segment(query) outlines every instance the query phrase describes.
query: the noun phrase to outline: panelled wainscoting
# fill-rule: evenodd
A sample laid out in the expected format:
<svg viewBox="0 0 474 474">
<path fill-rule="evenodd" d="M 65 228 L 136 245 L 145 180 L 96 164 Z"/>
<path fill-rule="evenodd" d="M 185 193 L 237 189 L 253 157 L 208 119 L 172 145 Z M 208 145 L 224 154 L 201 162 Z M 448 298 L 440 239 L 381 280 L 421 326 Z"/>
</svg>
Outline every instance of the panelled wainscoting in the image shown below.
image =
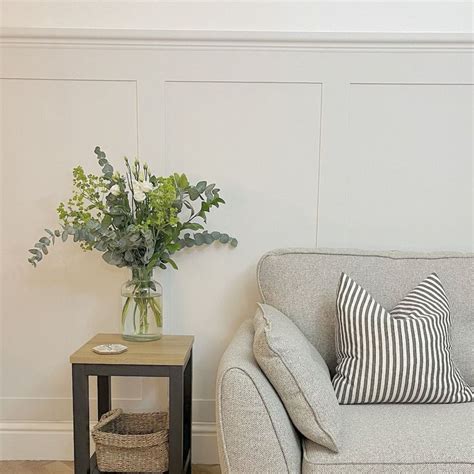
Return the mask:
<svg viewBox="0 0 474 474">
<path fill-rule="evenodd" d="M 258 292 L 254 278 L 257 259 L 271 248 L 317 246 L 413 250 L 472 250 L 472 43 L 463 35 L 349 35 L 198 33 L 181 34 L 142 32 L 121 37 L 118 32 L 5 30 L 1 45 L 2 161 L 2 358 L 0 445 L 2 459 L 72 459 L 71 400 L 69 353 L 96 333 L 119 331 L 120 287 L 128 273 L 105 265 L 97 255 L 85 254 L 70 244 L 58 244 L 35 271 L 26 264 L 26 251 L 46 226 L 54 226 L 56 204 L 68 196 L 71 168 L 79 163 L 89 170 L 96 170 L 93 149 L 100 144 L 113 163 L 138 154 L 158 173 L 187 172 L 192 179 L 207 178 L 218 183 L 228 204 L 211 217 L 210 224 L 239 238 L 239 248 L 218 247 L 186 250 L 177 257 L 179 272 L 156 273 L 165 290 L 165 331 L 170 333 L 195 335 L 193 430 L 195 463 L 216 463 L 214 383 L 218 360 L 241 320 L 254 315 Z M 165 408 L 167 386 L 155 381 L 135 379 L 116 382 L 114 404 L 129 409 Z"/>
</svg>

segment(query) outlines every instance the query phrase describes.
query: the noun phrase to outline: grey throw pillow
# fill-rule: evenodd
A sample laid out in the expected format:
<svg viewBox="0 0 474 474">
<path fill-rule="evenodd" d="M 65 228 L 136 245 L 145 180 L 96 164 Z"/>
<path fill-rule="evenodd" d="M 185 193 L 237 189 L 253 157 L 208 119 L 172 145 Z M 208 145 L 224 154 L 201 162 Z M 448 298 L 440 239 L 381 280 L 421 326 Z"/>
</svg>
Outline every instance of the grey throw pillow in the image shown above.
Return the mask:
<svg viewBox="0 0 474 474">
<path fill-rule="evenodd" d="M 255 333 L 254 340 L 254 355 L 259 365 L 281 398 L 290 417 L 298 430 L 307 438 L 333 451 L 338 452 L 341 419 L 340 414 L 340 408 L 332 386 L 329 371 L 326 364 L 320 354 L 291 320 L 281 312 L 269 305 L 261 304 L 254 320 Z"/>
<path fill-rule="evenodd" d="M 378 403 L 451 403 L 472 401 L 473 394 L 456 367 L 451 356 L 451 319 L 448 298 L 438 276 L 434 273 L 429 276 L 407 295 L 389 312 L 382 306 L 363 288 L 343 272 L 337 298 L 337 323 L 336 327 L 337 365 L 333 383 L 336 394 L 341 404 Z"/>
</svg>

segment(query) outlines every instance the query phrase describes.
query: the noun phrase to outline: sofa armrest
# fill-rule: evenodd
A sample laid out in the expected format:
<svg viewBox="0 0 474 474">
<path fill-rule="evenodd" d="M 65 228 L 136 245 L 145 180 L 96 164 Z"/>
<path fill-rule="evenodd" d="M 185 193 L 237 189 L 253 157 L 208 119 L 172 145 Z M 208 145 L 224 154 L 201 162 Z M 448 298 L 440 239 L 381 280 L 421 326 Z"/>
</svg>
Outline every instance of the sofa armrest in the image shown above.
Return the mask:
<svg viewBox="0 0 474 474">
<path fill-rule="evenodd" d="M 300 437 L 293 426 L 279 397 L 255 361 L 252 348 L 254 331 L 252 320 L 247 320 L 241 326 L 222 357 L 218 370 L 216 399 L 218 446 L 222 472 L 231 474 L 244 473 L 300 473 L 302 453 Z"/>
</svg>

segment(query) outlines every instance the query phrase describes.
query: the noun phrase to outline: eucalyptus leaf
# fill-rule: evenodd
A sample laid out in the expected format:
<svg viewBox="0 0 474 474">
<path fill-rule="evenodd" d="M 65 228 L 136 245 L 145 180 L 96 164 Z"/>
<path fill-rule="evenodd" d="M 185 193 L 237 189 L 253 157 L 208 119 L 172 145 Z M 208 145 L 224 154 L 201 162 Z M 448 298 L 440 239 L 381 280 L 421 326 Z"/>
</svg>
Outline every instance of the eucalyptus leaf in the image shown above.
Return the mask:
<svg viewBox="0 0 474 474">
<path fill-rule="evenodd" d="M 193 201 L 199 198 L 200 194 L 200 193 L 195 187 L 191 187 L 188 193 L 191 200 Z"/>
<path fill-rule="evenodd" d="M 107 251 L 102 256 L 102 257 L 106 263 L 110 263 L 109 264 L 118 266 L 124 263 L 123 259 L 121 255 L 121 254 L 115 252 Z"/>
<path fill-rule="evenodd" d="M 114 206 L 109 209 L 108 213 L 110 216 L 125 215 L 127 214 L 127 211 L 123 208 L 119 206 Z"/>
<path fill-rule="evenodd" d="M 199 193 L 203 193 L 205 190 L 207 186 L 207 182 L 205 181 L 201 181 L 197 183 L 195 187 L 196 189 Z"/>
<path fill-rule="evenodd" d="M 108 174 L 112 175 L 114 170 L 112 166 L 108 162 L 103 166 L 102 170 L 105 175 L 109 175 Z"/>
<path fill-rule="evenodd" d="M 201 224 L 195 223 L 184 224 L 183 228 L 193 230 L 200 230 L 204 228 Z"/>
<path fill-rule="evenodd" d="M 195 243 L 198 247 L 199 246 L 205 243 L 204 236 L 200 233 L 195 233 L 194 236 Z"/>
<path fill-rule="evenodd" d="M 108 227 L 110 226 L 112 222 L 112 218 L 111 216 L 107 214 L 107 216 L 106 214 L 102 220 L 101 225 L 104 227 Z"/>
<path fill-rule="evenodd" d="M 229 241 L 230 240 L 229 235 L 224 233 L 223 235 L 222 233 L 219 239 L 220 242 L 224 244 L 227 244 Z"/>
<path fill-rule="evenodd" d="M 39 242 L 35 244 L 35 247 L 42 251 L 46 256 L 48 254 L 48 250 L 46 245 L 43 243 Z"/>
<path fill-rule="evenodd" d="M 130 263 L 134 261 L 134 257 L 133 253 L 129 250 L 127 250 L 124 255 L 125 260 Z"/>
<path fill-rule="evenodd" d="M 98 241 L 93 247 L 99 251 L 105 251 L 107 248 L 107 244 L 103 241 Z"/>
<path fill-rule="evenodd" d="M 171 259 L 168 259 L 168 263 L 170 264 L 173 269 L 178 270 L 178 267 L 175 261 Z"/>
<path fill-rule="evenodd" d="M 112 218 L 112 222 L 114 226 L 119 227 L 122 225 L 125 220 L 123 216 L 115 216 Z"/>
<path fill-rule="evenodd" d="M 186 238 L 185 237 L 184 242 L 187 248 L 188 247 L 193 247 L 195 242 L 194 241 L 194 240 L 190 238 Z"/>
<path fill-rule="evenodd" d="M 212 190 L 214 189 L 215 185 L 216 184 L 209 184 L 205 189 L 204 191 L 207 197 L 208 195 L 211 196 L 212 196 Z"/>
</svg>

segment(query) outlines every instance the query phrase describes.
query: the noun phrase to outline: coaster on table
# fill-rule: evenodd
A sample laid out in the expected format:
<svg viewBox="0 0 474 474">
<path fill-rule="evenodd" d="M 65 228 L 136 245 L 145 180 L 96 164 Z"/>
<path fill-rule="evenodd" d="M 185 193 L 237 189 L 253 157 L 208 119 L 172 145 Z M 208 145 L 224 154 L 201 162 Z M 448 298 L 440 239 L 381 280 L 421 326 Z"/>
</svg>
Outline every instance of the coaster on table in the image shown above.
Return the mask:
<svg viewBox="0 0 474 474">
<path fill-rule="evenodd" d="M 124 345 L 120 344 L 101 344 L 103 345 L 94 346 L 93 351 L 99 354 L 107 355 L 118 354 L 122 353 L 128 350 L 128 347 Z"/>
</svg>

